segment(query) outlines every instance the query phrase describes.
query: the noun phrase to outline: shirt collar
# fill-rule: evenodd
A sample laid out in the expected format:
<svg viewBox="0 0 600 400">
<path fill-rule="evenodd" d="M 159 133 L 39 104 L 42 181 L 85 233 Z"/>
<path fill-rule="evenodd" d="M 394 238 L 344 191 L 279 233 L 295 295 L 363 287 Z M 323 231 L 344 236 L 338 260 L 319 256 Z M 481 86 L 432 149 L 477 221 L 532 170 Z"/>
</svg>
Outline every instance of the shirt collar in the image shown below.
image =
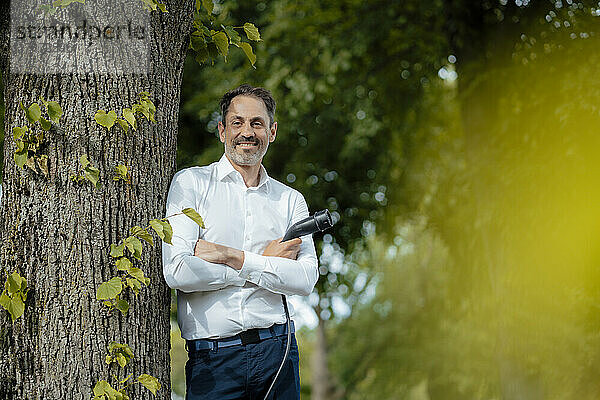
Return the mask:
<svg viewBox="0 0 600 400">
<path fill-rule="evenodd" d="M 233 166 L 224 153 L 218 162 L 216 167 L 217 171 L 217 176 L 220 181 L 224 180 L 228 176 L 237 174 L 243 183 L 243 179 L 241 175 Z M 259 181 L 258 186 L 253 189 L 257 190 L 262 187 L 268 192 L 269 188 L 269 183 L 270 179 L 264 166 L 261 164 L 260 168 Z"/>
</svg>

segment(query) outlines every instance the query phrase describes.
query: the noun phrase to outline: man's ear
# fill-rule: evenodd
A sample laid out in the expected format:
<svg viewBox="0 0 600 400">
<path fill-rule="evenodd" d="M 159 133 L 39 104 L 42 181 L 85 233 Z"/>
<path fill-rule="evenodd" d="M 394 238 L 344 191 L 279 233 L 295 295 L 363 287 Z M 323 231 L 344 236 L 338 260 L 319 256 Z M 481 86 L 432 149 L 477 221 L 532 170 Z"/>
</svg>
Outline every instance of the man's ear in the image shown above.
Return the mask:
<svg viewBox="0 0 600 400">
<path fill-rule="evenodd" d="M 269 141 L 271 143 L 275 141 L 277 130 L 277 122 L 273 122 L 273 123 L 270 128 Z"/>
<path fill-rule="evenodd" d="M 225 132 L 225 128 L 221 120 L 220 122 L 219 120 L 218 125 L 219 137 L 221 142 L 224 143 L 225 143 L 225 139 L 226 137 Z"/>
</svg>

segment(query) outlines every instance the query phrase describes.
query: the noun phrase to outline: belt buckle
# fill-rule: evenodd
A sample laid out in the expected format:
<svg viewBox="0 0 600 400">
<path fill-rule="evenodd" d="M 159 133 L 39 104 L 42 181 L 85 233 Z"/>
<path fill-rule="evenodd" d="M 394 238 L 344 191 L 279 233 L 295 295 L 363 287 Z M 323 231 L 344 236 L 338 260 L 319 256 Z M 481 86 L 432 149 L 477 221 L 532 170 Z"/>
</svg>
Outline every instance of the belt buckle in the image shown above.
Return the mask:
<svg viewBox="0 0 600 400">
<path fill-rule="evenodd" d="M 253 343 L 257 343 L 261 341 L 259 333 L 257 329 L 249 329 L 251 330 L 244 331 L 239 334 L 242 342 L 242 345 L 252 344 Z"/>
</svg>

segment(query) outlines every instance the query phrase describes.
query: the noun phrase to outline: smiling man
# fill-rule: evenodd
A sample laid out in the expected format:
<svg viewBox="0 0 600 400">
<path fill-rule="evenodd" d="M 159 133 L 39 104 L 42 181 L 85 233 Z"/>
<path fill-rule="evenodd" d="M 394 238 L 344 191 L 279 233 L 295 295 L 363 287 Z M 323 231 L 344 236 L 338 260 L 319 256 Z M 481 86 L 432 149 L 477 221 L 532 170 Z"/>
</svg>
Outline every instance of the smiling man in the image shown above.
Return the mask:
<svg viewBox="0 0 600 400">
<path fill-rule="evenodd" d="M 274 120 L 275 104 L 270 92 L 262 88 L 243 85 L 224 95 L 220 103 L 222 119 L 218 126 L 220 139 L 224 144 L 224 154 L 219 161 L 207 166 L 188 168 L 177 173 L 172 180 L 167 201 L 167 215 L 173 215 L 188 207 L 196 209 L 204 219 L 204 230 L 182 214 L 170 218 L 173 229 L 173 246 L 163 244 L 164 277 L 171 288 L 177 289 L 178 309 L 178 322 L 187 345 L 189 358 L 186 367 L 186 399 L 263 399 L 284 357 L 287 337 L 286 315 L 281 295 L 309 295 L 318 279 L 317 259 L 312 237 L 279 242 L 288 227 L 309 215 L 305 200 L 299 192 L 269 177 L 261 162 L 277 133 L 277 124 Z M 292 333 L 291 348 L 269 399 L 299 399 L 300 388 L 297 343 Z"/>
</svg>

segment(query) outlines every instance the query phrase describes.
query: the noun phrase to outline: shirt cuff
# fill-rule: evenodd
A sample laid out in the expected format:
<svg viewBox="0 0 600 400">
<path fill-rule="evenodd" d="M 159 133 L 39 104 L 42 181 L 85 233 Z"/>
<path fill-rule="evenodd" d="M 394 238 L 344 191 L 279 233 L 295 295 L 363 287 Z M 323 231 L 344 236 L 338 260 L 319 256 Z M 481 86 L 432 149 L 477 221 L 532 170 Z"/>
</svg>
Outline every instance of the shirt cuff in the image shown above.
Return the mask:
<svg viewBox="0 0 600 400">
<path fill-rule="evenodd" d="M 239 277 L 254 284 L 258 284 L 259 281 L 266 264 L 266 257 L 261 256 L 257 254 L 248 251 L 244 251 L 244 262 L 241 269 L 239 271 Z"/>
</svg>

